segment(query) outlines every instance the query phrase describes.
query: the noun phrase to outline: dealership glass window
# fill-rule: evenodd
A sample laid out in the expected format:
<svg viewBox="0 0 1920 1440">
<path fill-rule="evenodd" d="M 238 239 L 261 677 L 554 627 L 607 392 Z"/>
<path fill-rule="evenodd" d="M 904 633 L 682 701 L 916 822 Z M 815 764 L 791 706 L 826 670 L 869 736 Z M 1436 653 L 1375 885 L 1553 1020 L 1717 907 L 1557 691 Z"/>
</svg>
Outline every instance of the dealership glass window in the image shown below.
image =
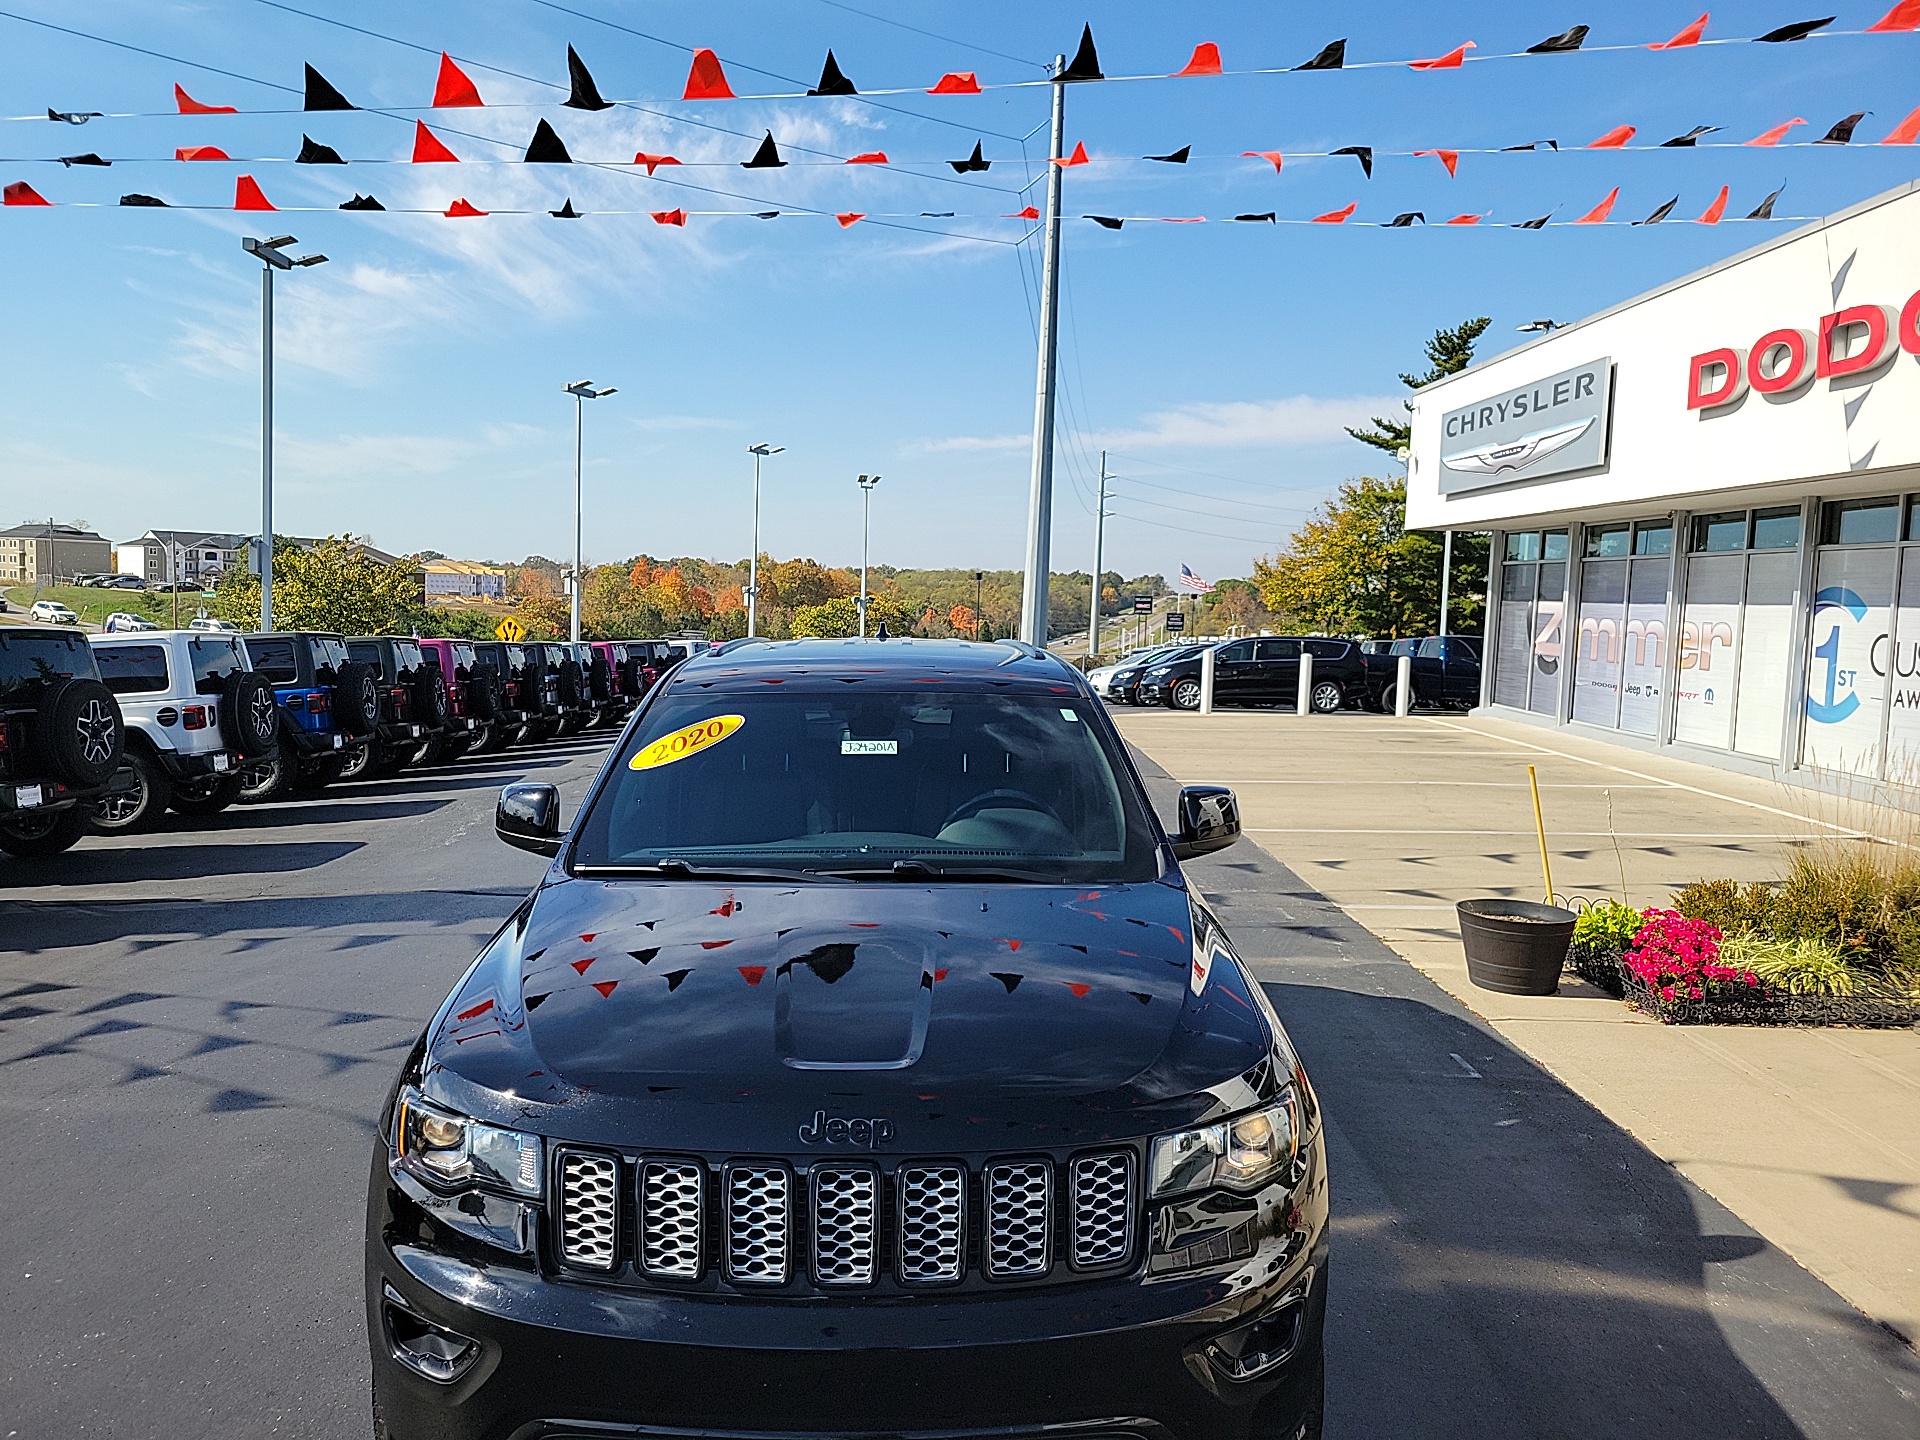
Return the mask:
<svg viewBox="0 0 1920 1440">
<path fill-rule="evenodd" d="M 1894 615 L 1894 633 L 1886 653 L 1886 668 L 1891 669 L 1891 691 L 1887 719 L 1885 778 L 1904 786 L 1920 786 L 1920 545 L 1901 548 L 1899 574 L 1899 603 Z"/>
<path fill-rule="evenodd" d="M 1505 559 L 1510 562 L 1537 561 L 1540 557 L 1540 532 L 1508 533 L 1505 540 Z"/>
<path fill-rule="evenodd" d="M 1538 565 L 1510 563 L 1502 566 L 1500 600 L 1495 661 L 1494 703 L 1525 709 L 1533 632 L 1531 627 L 1538 579 Z"/>
<path fill-rule="evenodd" d="M 1501 578 L 1494 686 L 1494 703 L 1550 714 L 1558 714 L 1570 544 L 1567 530 L 1509 533 L 1506 537 Z"/>
<path fill-rule="evenodd" d="M 1780 757 L 1800 575 L 1800 557 L 1797 549 L 1754 552 L 1749 558 L 1738 648 L 1738 677 L 1733 748 L 1744 754 L 1773 759 Z"/>
<path fill-rule="evenodd" d="M 1859 545 L 1892 543 L 1899 538 L 1899 500 L 1894 496 L 1868 499 L 1827 502 L 1822 508 L 1821 545 Z"/>
<path fill-rule="evenodd" d="M 1796 549 L 1800 543 L 1801 515 L 1800 506 L 1783 506 L 1755 510 L 1752 515 L 1750 547 L 1757 550 L 1774 549 Z"/>
<path fill-rule="evenodd" d="M 1676 696 L 1674 739 L 1724 749 L 1731 744 L 1737 634 L 1746 563 L 1744 555 L 1697 555 L 1687 567 Z M 1745 524 L 1741 516 L 1740 535 L 1744 546 Z"/>
<path fill-rule="evenodd" d="M 1630 568 L 1625 626 L 1622 644 L 1619 729 L 1652 738 L 1658 734 L 1663 704 L 1668 638 L 1667 626 L 1672 579 L 1672 562 L 1663 556 L 1636 558 Z"/>
<path fill-rule="evenodd" d="M 1568 564 L 1562 560 L 1539 565 L 1538 596 L 1535 603 L 1531 648 L 1532 660 L 1528 708 L 1537 714 L 1558 714 L 1560 677 L 1564 660 L 1564 637 Z M 1559 532 L 1560 550 L 1564 556 L 1567 543 L 1566 532 Z M 1554 533 L 1549 531 L 1545 551 L 1552 554 Z"/>
<path fill-rule="evenodd" d="M 1747 516 L 1744 511 L 1693 517 L 1689 549 L 1694 552 L 1718 552 L 1743 550 L 1747 542 Z"/>
<path fill-rule="evenodd" d="M 1614 728 L 1619 710 L 1621 665 L 1626 617 L 1628 562 L 1623 559 L 1589 560 L 1581 567 L 1579 605 L 1573 660 L 1572 718 L 1585 723 Z M 1628 538 L 1628 526 L 1617 526 L 1622 554 Z M 1594 530 L 1588 529 L 1589 554 L 1595 553 L 1591 540 Z"/>
<path fill-rule="evenodd" d="M 1908 541 L 1920 541 L 1920 496 L 1911 496 L 1907 502 L 1907 520 L 1904 537 Z"/>
<path fill-rule="evenodd" d="M 1642 522 L 1635 525 L 1633 553 L 1642 556 L 1671 554 L 1673 546 L 1673 528 L 1671 522 Z"/>
<path fill-rule="evenodd" d="M 1541 558 L 1546 561 L 1563 560 L 1567 559 L 1570 553 L 1568 533 L 1564 530 L 1543 532 Z"/>
<path fill-rule="evenodd" d="M 1627 522 L 1591 525 L 1584 530 L 1584 553 L 1587 558 L 1610 558 L 1628 555 L 1630 546 L 1631 527 Z"/>
<path fill-rule="evenodd" d="M 1896 551 L 1889 547 L 1824 549 L 1818 558 L 1804 694 L 1806 717 L 1802 757 L 1807 765 L 1866 774 L 1879 774 L 1883 724 L 1886 711 L 1886 653 L 1890 636 Z M 1829 515 L 1823 512 L 1823 533 L 1845 534 L 1839 523 L 1828 531 Z"/>
</svg>

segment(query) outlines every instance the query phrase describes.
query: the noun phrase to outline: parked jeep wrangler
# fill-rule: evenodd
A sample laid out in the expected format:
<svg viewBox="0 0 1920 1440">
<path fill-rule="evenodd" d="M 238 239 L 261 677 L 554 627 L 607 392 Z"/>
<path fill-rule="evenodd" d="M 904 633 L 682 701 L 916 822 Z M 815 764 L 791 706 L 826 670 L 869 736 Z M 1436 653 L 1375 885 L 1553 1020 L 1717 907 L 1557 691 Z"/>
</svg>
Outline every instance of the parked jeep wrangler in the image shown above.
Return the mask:
<svg viewBox="0 0 1920 1440">
<path fill-rule="evenodd" d="M 241 801 L 254 802 L 280 798 L 293 789 L 317 789 L 343 777 L 352 761 L 364 762 L 380 713 L 379 684 L 373 672 L 349 659 L 343 636 L 327 632 L 286 631 L 244 636 L 253 668 L 274 686 L 279 716 L 279 743 L 272 752 L 243 766 Z"/>
<path fill-rule="evenodd" d="M 68 849 L 86 832 L 92 802 L 126 779 L 120 773 L 125 735 L 118 701 L 101 679 L 94 651 L 83 634 L 67 627 L 0 627 L 0 850 L 22 857 L 49 856 Z"/>
<path fill-rule="evenodd" d="M 439 669 L 427 665 L 418 642 L 409 636 L 349 637 L 346 647 L 352 660 L 369 668 L 379 680 L 381 715 L 370 757 L 371 768 L 380 776 L 391 776 L 415 760 L 427 738 L 444 734 L 451 716 L 447 680 Z"/>
<path fill-rule="evenodd" d="M 427 737 L 415 758 L 416 764 L 430 764 L 500 748 L 494 717 L 499 709 L 500 692 L 494 669 L 479 662 L 472 642 L 461 639 L 421 639 L 417 641 L 425 665 L 438 671 L 446 686 L 450 716 L 442 733 Z"/>
<path fill-rule="evenodd" d="M 118 698 L 126 731 L 124 764 L 134 780 L 131 787 L 95 800 L 91 827 L 102 834 L 151 829 L 170 807 L 183 815 L 211 815 L 239 800 L 243 764 L 266 757 L 277 747 L 279 726 L 273 685 L 252 670 L 246 642 L 230 635 L 173 630 L 99 635 L 91 639 L 103 682 Z"/>
<path fill-rule="evenodd" d="M 556 643 L 528 642 L 520 646 L 525 655 L 517 697 L 526 716 L 519 737 L 524 742 L 539 742 L 558 734 L 571 711 L 562 704 L 559 672 L 560 648 Z"/>
<path fill-rule="evenodd" d="M 589 659 L 586 669 L 587 688 L 590 702 L 596 707 L 596 724 L 617 728 L 631 711 L 639 697 L 627 688 L 626 679 L 627 646 L 625 642 L 593 642 L 585 646 Z"/>
<path fill-rule="evenodd" d="M 570 642 L 545 642 L 541 648 L 545 651 L 546 667 L 553 678 L 553 694 L 559 710 L 559 718 L 554 733 L 565 736 L 578 733 L 597 717 L 588 691 L 586 673 L 578 648 Z"/>
<path fill-rule="evenodd" d="M 504 748 L 522 737 L 528 722 L 538 711 L 539 683 L 537 679 L 529 686 L 526 677 L 528 661 L 524 645 L 495 641 L 479 641 L 472 644 L 476 664 L 492 670 L 498 703 L 493 720 L 495 732 L 495 748 Z M 530 697 L 535 703 L 533 711 L 526 703 Z"/>
</svg>

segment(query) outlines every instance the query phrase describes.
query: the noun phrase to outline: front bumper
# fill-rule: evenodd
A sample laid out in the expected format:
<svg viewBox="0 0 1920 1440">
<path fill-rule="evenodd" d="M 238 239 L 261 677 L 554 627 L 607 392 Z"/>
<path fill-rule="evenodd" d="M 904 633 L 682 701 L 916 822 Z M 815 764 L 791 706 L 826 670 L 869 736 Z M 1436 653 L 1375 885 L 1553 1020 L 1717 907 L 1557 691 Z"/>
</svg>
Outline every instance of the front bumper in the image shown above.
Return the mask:
<svg viewBox="0 0 1920 1440">
<path fill-rule="evenodd" d="M 1169 688 L 1159 683 L 1141 682 L 1135 691 L 1136 703 L 1140 705 L 1160 705 L 1166 703 Z"/>
<path fill-rule="evenodd" d="M 735 1293 L 685 1293 L 557 1278 L 468 1244 L 444 1245 L 387 1176 L 385 1146 L 375 1147 L 369 1219 L 367 1295 L 375 1399 L 393 1440 L 523 1440 L 620 1436 L 683 1440 L 887 1440 L 1293 1440 L 1318 1403 L 1327 1287 L 1327 1219 L 1324 1150 L 1318 1141 L 1287 1232 L 1264 1237 L 1254 1253 L 1186 1273 L 943 1297 L 745 1296 Z M 477 1342 L 477 1357 L 448 1384 L 425 1379 L 396 1355 L 425 1325 Z M 1289 1336 L 1273 1364 L 1252 1378 L 1231 1378 L 1226 1357 L 1253 1328 Z"/>
</svg>

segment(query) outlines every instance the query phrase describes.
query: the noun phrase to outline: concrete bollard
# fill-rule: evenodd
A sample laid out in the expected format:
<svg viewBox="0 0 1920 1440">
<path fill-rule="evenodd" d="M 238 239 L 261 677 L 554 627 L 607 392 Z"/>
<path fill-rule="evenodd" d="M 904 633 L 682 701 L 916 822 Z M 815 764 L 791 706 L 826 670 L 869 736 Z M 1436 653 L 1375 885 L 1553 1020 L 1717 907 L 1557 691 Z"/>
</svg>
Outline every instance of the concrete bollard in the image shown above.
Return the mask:
<svg viewBox="0 0 1920 1440">
<path fill-rule="evenodd" d="M 1213 706 L 1215 675 L 1215 649 L 1210 646 L 1202 651 L 1201 662 L 1199 714 L 1208 715 L 1213 714 Z"/>
<path fill-rule="evenodd" d="M 1395 698 L 1394 714 L 1398 717 L 1406 717 L 1410 712 L 1413 698 L 1412 687 L 1411 656 L 1402 654 L 1396 659 Z"/>
<path fill-rule="evenodd" d="M 1311 699 L 1313 686 L 1313 656 L 1303 651 L 1299 662 L 1298 681 L 1296 699 L 1296 714 L 1303 716 L 1312 713 Z"/>
</svg>

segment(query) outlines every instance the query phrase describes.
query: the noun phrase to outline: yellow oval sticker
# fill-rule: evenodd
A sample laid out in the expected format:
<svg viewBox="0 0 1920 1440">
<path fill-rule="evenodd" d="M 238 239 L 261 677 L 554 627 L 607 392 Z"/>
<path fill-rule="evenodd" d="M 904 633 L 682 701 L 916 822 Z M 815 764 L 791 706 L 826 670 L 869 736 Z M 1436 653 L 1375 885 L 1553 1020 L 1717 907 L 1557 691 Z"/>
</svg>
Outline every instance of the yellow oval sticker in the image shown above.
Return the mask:
<svg viewBox="0 0 1920 1440">
<path fill-rule="evenodd" d="M 674 763 L 722 741 L 744 724 L 744 717 L 739 715 L 723 715 L 705 720 L 662 737 L 646 746 L 629 763 L 630 769 L 640 771 Z"/>
</svg>

